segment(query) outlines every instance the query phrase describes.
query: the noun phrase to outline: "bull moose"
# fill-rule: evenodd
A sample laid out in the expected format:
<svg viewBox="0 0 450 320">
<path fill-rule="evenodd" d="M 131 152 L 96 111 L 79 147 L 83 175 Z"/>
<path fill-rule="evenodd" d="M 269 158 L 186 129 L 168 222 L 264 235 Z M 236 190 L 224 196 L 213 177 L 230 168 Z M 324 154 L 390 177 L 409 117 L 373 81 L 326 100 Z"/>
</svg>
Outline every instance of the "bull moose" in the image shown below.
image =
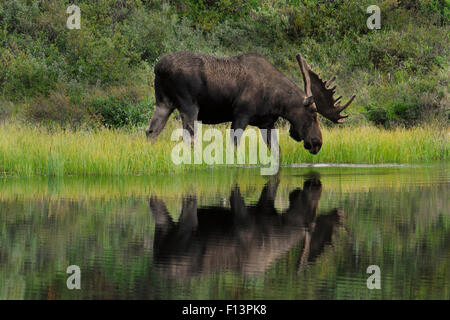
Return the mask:
<svg viewBox="0 0 450 320">
<path fill-rule="evenodd" d="M 342 123 L 347 116 L 339 114 L 354 100 L 355 94 L 342 106 L 339 101 L 342 97 L 334 98 L 336 86 L 331 87 L 331 83 L 335 80 L 335 76 L 325 82 L 311 68 L 300 53 L 296 56 L 304 81 L 304 91 L 261 55 L 253 53 L 222 58 L 190 52 L 177 52 L 162 56 L 155 67 L 155 83 L 156 108 L 150 124 L 146 129 L 147 138 L 154 141 L 163 129 L 173 110 L 178 109 L 182 119 L 183 127 L 194 138 L 194 121 L 201 121 L 205 124 L 216 124 L 232 121 L 231 128 L 235 131 L 244 130 L 249 125 L 257 126 L 261 129 L 273 129 L 276 121 L 281 117 L 290 122 L 290 136 L 297 141 L 304 141 L 304 146 L 311 154 L 318 154 L 322 144 L 322 137 L 317 117 L 317 113 L 336 123 Z M 233 140 L 236 147 L 239 143 L 240 136 L 234 135 Z M 267 135 L 266 142 L 270 149 L 270 135 Z"/>
<path fill-rule="evenodd" d="M 327 214 L 316 215 L 322 189 L 320 179 L 307 179 L 303 185 L 303 189 L 297 188 L 289 194 L 289 207 L 280 214 L 274 206 L 274 202 L 279 180 L 270 180 L 262 190 L 258 203 L 246 205 L 242 197 L 238 185 L 232 188 L 230 196 L 229 207 L 219 206 L 198 207 L 196 197 L 188 194 L 183 199 L 181 215 L 177 223 L 173 221 L 163 201 L 155 196 L 150 197 L 149 204 L 155 220 L 154 261 L 156 269 L 170 278 L 187 278 L 227 270 L 250 275 L 264 272 L 280 258 L 301 243 L 303 248 L 297 266 L 297 272 L 316 259 L 331 242 L 335 227 L 342 224 L 343 210 L 333 209 Z"/>
</svg>

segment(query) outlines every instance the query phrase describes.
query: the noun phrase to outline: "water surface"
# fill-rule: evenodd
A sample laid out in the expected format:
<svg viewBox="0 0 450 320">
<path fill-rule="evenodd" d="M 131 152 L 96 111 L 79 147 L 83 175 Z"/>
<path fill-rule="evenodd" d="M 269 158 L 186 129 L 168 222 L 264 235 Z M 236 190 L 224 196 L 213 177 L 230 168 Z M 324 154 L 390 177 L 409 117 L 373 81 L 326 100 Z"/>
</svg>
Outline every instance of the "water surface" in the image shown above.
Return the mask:
<svg viewBox="0 0 450 320">
<path fill-rule="evenodd" d="M 284 168 L 278 177 L 261 177 L 258 169 L 215 170 L 183 176 L 111 178 L 42 177 L 30 179 L 0 178 L 0 299 L 306 299 L 449 299 L 450 253 L 449 172 L 446 166 L 418 168 Z M 81 270 L 81 290 L 67 290 L 66 267 L 77 264 Z M 381 271 L 381 289 L 368 290 L 366 282 L 369 275 L 366 271 L 369 265 L 378 265 Z"/>
</svg>

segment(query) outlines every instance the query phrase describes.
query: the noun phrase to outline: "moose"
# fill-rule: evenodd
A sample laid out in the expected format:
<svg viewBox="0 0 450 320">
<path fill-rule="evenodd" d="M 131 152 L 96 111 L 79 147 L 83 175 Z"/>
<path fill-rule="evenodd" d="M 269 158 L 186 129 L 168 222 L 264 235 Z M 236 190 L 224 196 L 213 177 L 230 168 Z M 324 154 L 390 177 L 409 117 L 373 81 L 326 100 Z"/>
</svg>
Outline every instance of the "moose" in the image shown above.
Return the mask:
<svg viewBox="0 0 450 320">
<path fill-rule="evenodd" d="M 181 117 L 184 129 L 194 138 L 194 124 L 196 120 L 206 124 L 217 124 L 231 121 L 232 132 L 242 132 L 249 125 L 268 130 L 273 129 L 277 120 L 281 117 L 290 122 L 290 136 L 297 141 L 304 141 L 304 147 L 312 154 L 318 154 L 322 144 L 322 137 L 317 116 L 317 112 L 334 123 L 341 123 L 349 116 L 340 114 L 354 100 L 355 94 L 343 105 L 339 104 L 342 96 L 335 99 L 336 86 L 331 86 L 336 76 L 325 82 L 311 68 L 300 53 L 296 57 L 304 80 L 304 91 L 261 55 L 254 53 L 222 58 L 191 52 L 176 52 L 162 56 L 156 65 L 154 85 L 156 100 L 156 109 L 146 132 L 147 137 L 153 141 L 158 137 L 173 111 L 177 109 Z M 236 134 L 231 138 L 236 147 L 239 145 L 240 135 Z M 266 144 L 271 147 L 271 138 L 269 134 L 265 139 Z"/>
<path fill-rule="evenodd" d="M 316 215 L 322 189 L 319 178 L 305 180 L 303 189 L 297 188 L 289 194 L 289 208 L 280 213 L 273 207 L 279 182 L 278 178 L 270 180 L 263 189 L 258 202 L 247 206 L 244 201 L 237 185 L 232 188 L 228 207 L 218 205 L 199 208 L 195 196 L 187 193 L 183 200 L 181 214 L 178 223 L 173 221 L 164 202 L 155 195 L 148 200 L 155 221 L 154 260 L 156 269 L 167 277 L 183 279 L 225 270 L 250 275 L 264 272 L 280 258 L 301 243 L 303 247 L 297 266 L 297 273 L 319 256 L 327 245 L 332 244 L 332 237 L 336 227 L 342 225 L 343 211 L 335 208 L 326 214 Z"/>
</svg>

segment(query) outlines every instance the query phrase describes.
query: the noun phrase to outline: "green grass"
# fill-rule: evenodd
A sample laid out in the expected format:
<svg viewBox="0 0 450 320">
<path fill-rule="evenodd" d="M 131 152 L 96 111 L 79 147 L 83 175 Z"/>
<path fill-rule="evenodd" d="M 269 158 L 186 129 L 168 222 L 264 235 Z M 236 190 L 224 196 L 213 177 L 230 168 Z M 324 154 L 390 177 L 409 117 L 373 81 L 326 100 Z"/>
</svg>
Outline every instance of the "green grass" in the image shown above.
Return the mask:
<svg viewBox="0 0 450 320">
<path fill-rule="evenodd" d="M 54 176 L 75 175 L 148 175 L 166 173 L 178 173 L 186 171 L 205 170 L 211 168 L 205 164 L 197 165 L 176 165 L 172 163 L 171 156 L 172 148 L 176 143 L 170 141 L 171 129 L 181 126 L 172 120 L 155 144 L 150 144 L 146 139 L 142 129 L 114 129 L 80 130 L 76 131 L 57 129 L 50 130 L 42 127 L 23 125 L 11 122 L 0 125 L 0 171 L 2 175 L 13 176 L 23 176 L 46 175 Z M 368 126 L 354 128 L 322 128 L 324 144 L 320 153 L 315 156 L 309 154 L 303 147 L 303 143 L 297 143 L 288 136 L 287 128 L 280 129 L 281 165 L 299 163 L 364 163 L 368 164 L 391 163 L 415 163 L 446 162 L 449 158 L 449 132 L 447 128 L 439 129 L 430 127 L 386 130 Z M 224 170 L 231 169 L 216 165 Z"/>
<path fill-rule="evenodd" d="M 449 157 L 449 131 L 434 129 L 430 127 L 420 127 L 409 129 L 398 128 L 391 130 L 387 130 L 369 126 L 354 128 L 342 128 L 334 127 L 330 129 L 322 129 L 323 137 L 323 145 L 320 153 L 314 156 L 306 152 L 303 148 L 299 148 L 286 134 L 282 136 L 280 143 L 282 148 L 284 164 L 303 162 L 310 163 L 318 163 L 322 162 L 333 163 L 363 163 L 370 164 L 393 163 L 405 163 L 410 164 L 437 161 L 447 161 Z"/>
</svg>

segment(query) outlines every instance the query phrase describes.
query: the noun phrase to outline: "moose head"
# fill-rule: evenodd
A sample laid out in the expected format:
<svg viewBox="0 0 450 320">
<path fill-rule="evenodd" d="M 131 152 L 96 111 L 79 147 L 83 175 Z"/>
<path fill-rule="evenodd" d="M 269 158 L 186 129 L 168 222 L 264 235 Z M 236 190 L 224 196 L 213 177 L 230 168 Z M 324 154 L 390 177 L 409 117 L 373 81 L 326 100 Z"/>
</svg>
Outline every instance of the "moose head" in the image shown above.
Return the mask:
<svg viewBox="0 0 450 320">
<path fill-rule="evenodd" d="M 299 141 L 304 140 L 304 146 L 311 154 L 317 154 L 321 148 L 322 142 L 322 137 L 317 116 L 317 112 L 334 123 L 343 123 L 345 118 L 349 117 L 340 113 L 351 104 L 355 97 L 355 94 L 350 98 L 348 102 L 341 106 L 340 102 L 341 96 L 334 98 L 337 85 L 331 86 L 337 77 L 334 76 L 326 82 L 321 79 L 319 74 L 315 73 L 299 52 L 296 57 L 303 77 L 305 96 L 303 95 L 302 106 L 298 107 L 297 101 L 297 107 L 293 109 L 295 114 L 291 118 L 291 124 L 290 135 L 294 140 Z"/>
</svg>

